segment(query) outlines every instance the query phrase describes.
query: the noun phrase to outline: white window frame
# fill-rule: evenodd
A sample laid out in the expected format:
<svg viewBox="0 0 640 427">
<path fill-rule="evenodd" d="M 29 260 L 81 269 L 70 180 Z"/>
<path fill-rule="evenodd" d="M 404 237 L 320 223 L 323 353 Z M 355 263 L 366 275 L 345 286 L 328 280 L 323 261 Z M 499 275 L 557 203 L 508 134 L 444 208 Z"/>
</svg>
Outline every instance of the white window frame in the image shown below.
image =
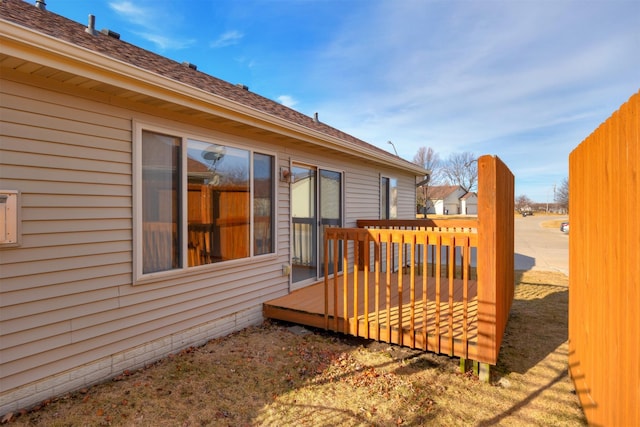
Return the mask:
<svg viewBox="0 0 640 427">
<path fill-rule="evenodd" d="M 236 265 L 250 264 L 258 260 L 277 258 L 278 248 L 277 225 L 278 200 L 277 191 L 278 183 L 277 168 L 278 160 L 277 153 L 271 150 L 253 147 L 250 140 L 240 140 L 236 137 L 221 134 L 211 135 L 203 135 L 178 127 L 168 127 L 152 123 L 133 121 L 132 171 L 133 181 L 132 185 L 133 225 L 133 284 L 141 284 L 167 278 L 223 269 Z M 197 266 L 188 267 L 188 252 L 187 248 L 188 222 L 185 218 L 188 207 L 188 182 L 186 178 L 187 168 L 187 144 L 189 140 L 194 140 L 236 148 L 249 151 L 250 155 L 250 170 L 249 177 L 251 200 L 249 207 L 250 222 L 249 245 L 250 250 L 248 257 Z M 143 221 L 141 200 L 142 196 L 142 131 L 158 133 L 173 136 L 181 139 L 181 194 L 180 207 L 182 214 L 179 223 L 181 239 L 180 251 L 182 268 L 143 274 Z M 268 155 L 273 157 L 272 172 L 272 253 L 254 255 L 254 205 L 253 201 L 254 189 L 253 153 Z"/>
</svg>

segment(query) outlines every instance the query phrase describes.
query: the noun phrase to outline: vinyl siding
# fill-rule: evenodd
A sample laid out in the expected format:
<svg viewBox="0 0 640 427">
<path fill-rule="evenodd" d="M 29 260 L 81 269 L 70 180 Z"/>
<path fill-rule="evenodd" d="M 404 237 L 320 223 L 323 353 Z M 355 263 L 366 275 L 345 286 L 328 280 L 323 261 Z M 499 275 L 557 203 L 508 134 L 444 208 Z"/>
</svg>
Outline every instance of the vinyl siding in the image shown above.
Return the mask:
<svg viewBox="0 0 640 427">
<path fill-rule="evenodd" d="M 16 81 L 2 80 L 2 125 L 0 187 L 21 190 L 22 246 L 0 250 L 2 283 L 0 303 L 2 392 L 130 348 L 261 304 L 264 300 L 287 291 L 287 278 L 281 275 L 281 264 L 288 261 L 288 255 L 261 257 L 198 271 L 140 286 L 132 286 L 132 199 L 131 128 L 137 112 L 93 101 L 73 93 L 55 92 Z M 288 217 L 279 203 L 279 230 L 288 228 Z M 286 233 L 278 243 L 279 249 L 287 250 Z"/>
<path fill-rule="evenodd" d="M 282 275 L 282 266 L 289 263 L 290 209 L 288 184 L 278 180 L 280 167 L 288 167 L 293 160 L 344 172 L 345 225 L 353 227 L 359 218 L 377 218 L 379 202 L 379 173 L 375 165 L 283 138 L 277 139 L 262 135 L 223 134 L 209 123 L 161 111 L 114 101 L 84 89 L 66 89 L 62 86 L 42 86 L 38 78 L 31 81 L 14 72 L 2 72 L 0 121 L 0 188 L 21 191 L 22 244 L 18 247 L 0 249 L 0 334 L 0 412 L 31 403 L 48 393 L 66 391 L 115 374 L 115 369 L 127 369 L 147 363 L 170 352 L 259 321 L 262 302 L 289 292 L 289 278 Z M 212 135 L 277 155 L 276 254 L 199 268 L 133 286 L 132 127 L 135 120 Z M 414 176 L 391 171 L 400 184 L 399 211 L 404 218 L 413 215 L 415 206 Z M 79 372 L 91 371 L 90 366 L 96 371 L 79 380 Z"/>
<path fill-rule="evenodd" d="M 358 219 L 380 219 L 380 174 L 374 169 L 364 168 L 362 164 L 356 164 L 348 169 L 348 173 L 345 179 L 346 186 L 345 191 L 345 200 L 349 201 L 346 207 L 346 226 L 353 227 Z"/>
<path fill-rule="evenodd" d="M 395 171 L 396 177 L 398 180 L 398 197 L 397 206 L 399 219 L 415 219 L 416 215 L 416 204 L 415 175 L 399 174 Z"/>
</svg>

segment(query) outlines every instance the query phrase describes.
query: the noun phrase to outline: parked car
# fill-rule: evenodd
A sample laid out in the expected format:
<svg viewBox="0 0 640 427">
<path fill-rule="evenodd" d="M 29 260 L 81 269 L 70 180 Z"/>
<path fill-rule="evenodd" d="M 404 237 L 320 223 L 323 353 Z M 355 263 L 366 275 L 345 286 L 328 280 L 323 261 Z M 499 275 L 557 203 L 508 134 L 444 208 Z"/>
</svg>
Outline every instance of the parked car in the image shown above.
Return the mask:
<svg viewBox="0 0 640 427">
<path fill-rule="evenodd" d="M 562 222 L 560 227 L 560 231 L 565 233 L 569 233 L 569 222 Z"/>
<path fill-rule="evenodd" d="M 524 217 L 528 216 L 532 216 L 533 215 L 533 211 L 522 211 L 522 216 Z"/>
</svg>

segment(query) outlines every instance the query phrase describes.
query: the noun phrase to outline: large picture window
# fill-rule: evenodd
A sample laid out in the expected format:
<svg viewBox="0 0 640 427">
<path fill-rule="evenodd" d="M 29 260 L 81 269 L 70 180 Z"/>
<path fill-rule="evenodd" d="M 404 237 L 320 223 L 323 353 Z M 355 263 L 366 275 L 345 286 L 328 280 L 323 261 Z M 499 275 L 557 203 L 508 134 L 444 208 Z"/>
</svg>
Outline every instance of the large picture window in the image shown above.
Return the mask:
<svg viewBox="0 0 640 427">
<path fill-rule="evenodd" d="M 141 134 L 140 164 L 142 171 L 140 184 L 142 228 L 142 273 L 145 274 L 197 266 L 267 254 L 274 252 L 273 224 L 274 220 L 274 156 L 243 148 L 143 130 Z"/>
</svg>

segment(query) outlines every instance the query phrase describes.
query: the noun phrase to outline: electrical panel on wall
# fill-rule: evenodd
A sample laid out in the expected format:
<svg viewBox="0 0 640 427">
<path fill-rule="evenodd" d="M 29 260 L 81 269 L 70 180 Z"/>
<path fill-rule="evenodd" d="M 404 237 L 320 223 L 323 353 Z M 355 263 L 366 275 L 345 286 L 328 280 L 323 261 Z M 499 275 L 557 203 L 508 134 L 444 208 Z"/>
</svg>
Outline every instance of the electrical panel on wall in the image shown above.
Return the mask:
<svg viewBox="0 0 640 427">
<path fill-rule="evenodd" d="M 19 243 L 20 225 L 19 220 L 19 192 L 12 190 L 0 190 L 0 247 L 5 246 L 17 246 Z"/>
</svg>

